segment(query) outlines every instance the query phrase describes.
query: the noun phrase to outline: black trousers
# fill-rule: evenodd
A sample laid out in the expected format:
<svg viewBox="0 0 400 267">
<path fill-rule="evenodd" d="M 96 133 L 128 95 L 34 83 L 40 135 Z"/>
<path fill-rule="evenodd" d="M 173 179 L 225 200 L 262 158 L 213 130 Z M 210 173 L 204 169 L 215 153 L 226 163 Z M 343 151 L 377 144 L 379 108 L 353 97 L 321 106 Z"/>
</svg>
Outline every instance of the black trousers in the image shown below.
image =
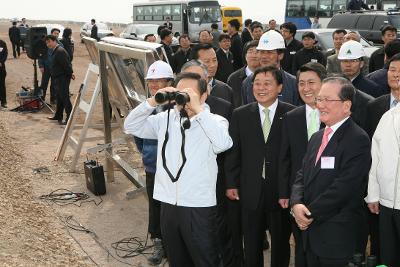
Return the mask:
<svg viewBox="0 0 400 267">
<path fill-rule="evenodd" d="M 5 68 L 0 67 L 0 101 L 2 105 L 5 104 L 7 104 L 6 93 L 6 83 L 5 85 L 6 71 L 3 69 Z"/>
<path fill-rule="evenodd" d="M 146 187 L 149 203 L 149 207 L 148 214 L 149 212 L 148 223 L 148 232 L 149 232 L 152 239 L 157 238 L 161 239 L 161 235 L 160 218 L 161 205 L 160 201 L 153 199 L 154 185 L 155 173 L 146 172 Z"/>
<path fill-rule="evenodd" d="M 302 231 L 299 228 L 293 217 L 291 215 L 291 223 L 292 231 L 295 241 L 295 267 L 305 267 L 307 266 L 306 261 L 306 255 L 304 247 L 302 235 Z"/>
<path fill-rule="evenodd" d="M 236 200 L 234 201 L 227 199 L 227 229 L 229 237 L 228 246 L 230 246 L 232 255 L 231 254 L 230 260 L 226 260 L 224 256 L 224 267 L 240 267 L 244 266 L 244 262 L 243 239 L 242 223 L 241 214 L 241 205 L 240 200 L 238 201 Z"/>
<path fill-rule="evenodd" d="M 43 94 L 42 99 L 45 100 L 47 90 L 49 82 L 51 78 L 50 71 L 48 68 L 44 68 L 44 71 L 42 75 L 40 87 L 42 90 Z M 54 87 L 53 81 L 51 81 L 50 86 L 50 101 L 54 103 L 57 98 L 56 91 Z"/>
<path fill-rule="evenodd" d="M 310 248 L 308 248 L 306 254 L 307 266 L 310 267 L 347 267 L 349 262 L 349 259 L 335 259 L 321 258 L 314 254 Z"/>
<path fill-rule="evenodd" d="M 218 249 L 217 230 L 216 218 L 217 210 L 216 206 L 212 207 L 197 208 L 176 206 L 161 202 L 161 230 L 163 239 L 163 243 L 166 249 L 169 263 L 171 267 L 221 267 L 220 253 Z"/>
<path fill-rule="evenodd" d="M 275 204 L 276 208 L 268 211 L 268 209 L 271 205 L 270 190 L 270 181 L 264 179 L 260 177 L 263 181 L 262 191 L 257 208 L 254 210 L 243 207 L 242 212 L 242 220 L 244 240 L 244 244 L 245 266 L 250 267 L 260 267 L 264 266 L 263 251 L 263 241 L 265 234 L 265 226 L 268 220 L 269 224 L 269 230 L 271 237 L 271 267 L 288 267 L 290 258 L 290 244 L 291 226 L 288 209 L 283 210 L 277 207 L 278 203 Z"/>
<path fill-rule="evenodd" d="M 380 205 L 379 221 L 380 241 L 381 263 L 387 266 L 394 267 L 400 266 L 400 210 L 391 209 Z"/>
<path fill-rule="evenodd" d="M 20 46 L 19 42 L 12 42 L 12 45 L 13 57 L 16 58 L 20 56 Z"/>
<path fill-rule="evenodd" d="M 66 120 L 68 120 L 71 112 L 72 110 L 72 106 L 69 95 L 69 87 L 71 79 L 71 78 L 64 75 L 63 75 L 56 77 L 52 77 L 56 91 L 57 95 L 57 105 L 56 112 L 54 116 L 56 118 L 61 121 L 63 117 L 64 108 L 65 109 L 66 115 Z"/>
</svg>

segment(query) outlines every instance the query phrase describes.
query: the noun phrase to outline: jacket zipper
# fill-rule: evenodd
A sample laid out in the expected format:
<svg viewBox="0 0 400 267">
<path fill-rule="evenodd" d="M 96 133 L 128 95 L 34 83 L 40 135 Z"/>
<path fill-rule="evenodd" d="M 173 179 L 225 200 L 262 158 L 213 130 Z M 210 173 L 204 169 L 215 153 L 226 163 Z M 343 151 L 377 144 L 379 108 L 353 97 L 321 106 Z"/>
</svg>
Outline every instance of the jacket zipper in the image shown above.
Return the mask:
<svg viewBox="0 0 400 267">
<path fill-rule="evenodd" d="M 397 168 L 395 176 L 394 196 L 393 207 L 393 209 L 395 209 L 397 197 L 398 189 L 398 181 L 400 173 L 400 138 L 398 135 L 397 130 L 396 132 L 395 116 L 393 113 L 393 124 L 395 135 L 397 140 L 398 148 L 398 155 Z M 400 207 L 399 208 L 400 210 Z"/>
</svg>

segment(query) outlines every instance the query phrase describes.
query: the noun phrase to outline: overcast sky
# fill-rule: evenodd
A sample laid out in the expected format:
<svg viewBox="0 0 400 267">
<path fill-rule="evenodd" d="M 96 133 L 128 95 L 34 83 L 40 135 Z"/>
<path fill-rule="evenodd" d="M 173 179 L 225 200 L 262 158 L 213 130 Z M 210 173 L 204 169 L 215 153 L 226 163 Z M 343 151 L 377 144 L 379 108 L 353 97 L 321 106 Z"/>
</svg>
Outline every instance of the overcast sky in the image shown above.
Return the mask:
<svg viewBox="0 0 400 267">
<path fill-rule="evenodd" d="M 1 0 L 0 14 L 0 18 L 18 18 L 25 17 L 29 19 L 67 20 L 78 21 L 88 21 L 93 17 L 99 21 L 103 21 L 127 23 L 131 22 L 132 10 L 132 6 L 135 1 L 129 0 L 71 0 L 67 1 L 49 0 Z M 276 19 L 278 23 L 282 23 L 284 18 L 285 0 L 270 0 L 266 1 L 256 0 L 219 0 L 219 4 L 227 6 L 237 6 L 242 7 L 244 19 L 251 18 L 265 23 L 272 18 Z"/>
</svg>

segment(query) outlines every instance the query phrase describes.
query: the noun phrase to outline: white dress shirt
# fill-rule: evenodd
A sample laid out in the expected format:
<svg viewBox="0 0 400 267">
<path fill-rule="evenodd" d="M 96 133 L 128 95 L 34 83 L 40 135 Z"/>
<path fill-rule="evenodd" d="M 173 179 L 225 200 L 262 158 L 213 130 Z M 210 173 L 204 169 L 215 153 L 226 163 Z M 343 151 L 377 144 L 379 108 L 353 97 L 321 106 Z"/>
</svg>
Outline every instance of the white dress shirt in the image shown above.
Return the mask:
<svg viewBox="0 0 400 267">
<path fill-rule="evenodd" d="M 166 132 L 168 115 L 166 111 L 153 115 L 151 115 L 155 108 L 146 101 L 130 112 L 124 123 L 125 132 L 141 138 L 154 139 L 158 139 L 157 160 L 157 168 L 156 172 L 153 198 L 163 202 L 178 206 L 191 207 L 210 207 L 216 205 L 216 184 L 218 168 L 216 160 L 217 154 L 229 149 L 232 145 L 232 140 L 228 132 L 228 121 L 223 117 L 210 113 L 208 105 L 204 104 L 204 110 L 191 119 L 191 127 L 185 131 L 186 139 L 184 148 L 187 160 L 180 177 L 178 181 L 173 183 L 164 168 L 162 160 L 162 148 Z M 182 139 L 179 111 L 175 109 L 170 111 L 169 124 L 169 139 L 166 148 L 166 157 L 167 167 L 175 177 L 182 163 L 181 149 Z"/>
<path fill-rule="evenodd" d="M 333 130 L 332 131 L 329 135 L 328 138 L 329 142 L 331 138 L 337 130 L 349 117 L 346 117 L 346 118 L 342 120 L 331 126 L 329 127 Z M 325 127 L 328 128 L 328 126 Z"/>
<path fill-rule="evenodd" d="M 305 107 L 306 105 L 306 119 L 307 129 L 309 129 L 310 125 L 311 117 L 311 113 L 314 111 L 316 111 L 318 115 L 318 119 L 319 118 L 319 110 L 316 108 L 314 109 L 310 106 L 306 104 Z M 320 125 L 320 121 L 318 120 L 318 125 L 317 129 L 319 129 Z"/>
<path fill-rule="evenodd" d="M 390 109 L 394 108 L 395 107 L 394 102 L 396 99 L 392 93 L 390 95 Z"/>
<path fill-rule="evenodd" d="M 278 104 L 278 99 L 276 99 L 274 103 L 268 107 L 267 107 L 269 110 L 269 114 L 270 124 L 272 125 L 274 117 Z M 263 123 L 264 122 L 265 116 L 264 109 L 267 108 L 263 106 L 259 104 L 258 103 L 260 116 L 261 122 L 261 128 Z"/>
<path fill-rule="evenodd" d="M 247 77 L 253 74 L 253 71 L 247 66 L 246 65 L 245 71 L 246 77 Z"/>
</svg>

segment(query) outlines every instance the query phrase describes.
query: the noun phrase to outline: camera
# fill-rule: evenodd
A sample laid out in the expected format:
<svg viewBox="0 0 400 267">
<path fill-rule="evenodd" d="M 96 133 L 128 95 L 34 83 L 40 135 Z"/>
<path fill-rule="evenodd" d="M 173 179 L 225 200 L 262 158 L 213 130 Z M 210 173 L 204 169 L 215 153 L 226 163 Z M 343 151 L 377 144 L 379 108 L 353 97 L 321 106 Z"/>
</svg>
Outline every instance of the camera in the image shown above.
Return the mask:
<svg viewBox="0 0 400 267">
<path fill-rule="evenodd" d="M 171 101 L 175 100 L 175 102 L 179 105 L 184 105 L 189 102 L 190 102 L 190 99 L 188 94 L 184 92 L 157 92 L 155 95 L 155 101 L 160 104 L 165 102 L 167 101 Z"/>
</svg>

